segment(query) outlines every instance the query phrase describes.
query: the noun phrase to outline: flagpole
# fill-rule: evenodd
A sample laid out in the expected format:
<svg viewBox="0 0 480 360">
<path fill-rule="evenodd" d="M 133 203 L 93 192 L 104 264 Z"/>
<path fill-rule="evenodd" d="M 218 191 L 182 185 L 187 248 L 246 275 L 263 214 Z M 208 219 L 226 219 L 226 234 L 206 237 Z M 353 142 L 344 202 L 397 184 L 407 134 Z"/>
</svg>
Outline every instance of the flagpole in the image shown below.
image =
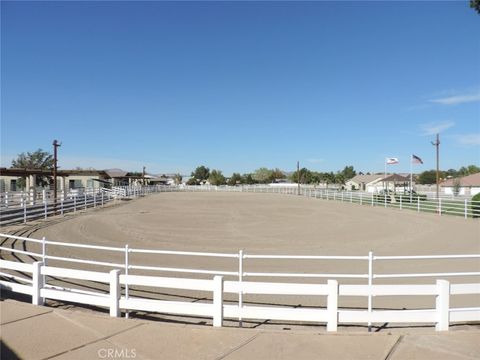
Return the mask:
<svg viewBox="0 0 480 360">
<path fill-rule="evenodd" d="M 410 196 L 410 203 L 412 203 L 412 199 L 413 185 L 413 156 L 411 156 L 410 163 Z"/>
<path fill-rule="evenodd" d="M 384 161 L 384 175 L 383 186 L 384 190 L 386 190 L 385 185 L 386 185 L 385 181 L 387 168 L 387 158 L 385 158 Z"/>
</svg>

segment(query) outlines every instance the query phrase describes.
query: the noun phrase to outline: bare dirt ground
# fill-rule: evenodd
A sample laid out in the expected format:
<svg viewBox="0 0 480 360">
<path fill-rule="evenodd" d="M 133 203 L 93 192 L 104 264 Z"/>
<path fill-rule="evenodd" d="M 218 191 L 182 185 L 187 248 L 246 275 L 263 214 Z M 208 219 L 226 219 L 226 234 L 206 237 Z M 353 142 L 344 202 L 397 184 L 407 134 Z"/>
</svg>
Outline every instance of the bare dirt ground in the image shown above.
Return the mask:
<svg viewBox="0 0 480 360">
<path fill-rule="evenodd" d="M 132 248 L 235 253 L 241 248 L 248 254 L 305 255 L 367 255 L 370 250 L 376 255 L 480 254 L 480 221 L 451 216 L 441 216 L 402 210 L 275 194 L 229 193 L 205 193 L 162 193 L 126 202 L 121 205 L 70 217 L 65 221 L 53 222 L 49 225 L 31 232 L 30 236 L 38 239 L 45 236 L 48 240 L 123 247 L 126 243 Z M 367 261 L 297 260 L 263 260 L 246 259 L 244 272 L 337 273 L 367 274 Z M 480 262 L 477 258 L 464 260 L 378 261 L 374 262 L 374 273 L 451 272 L 480 271 Z M 134 264 L 217 270 L 238 271 L 237 259 L 221 259 L 135 254 L 131 254 L 129 263 Z M 123 263 L 123 253 L 108 253 L 81 249 L 61 248 L 50 246 L 47 254 Z M 398 298 L 375 298 L 374 307 L 379 308 L 417 308 L 434 304 L 434 299 L 422 297 L 402 303 Z M 275 301 L 292 306 L 317 306 L 325 302 L 317 299 L 288 297 L 276 297 Z M 153 297 L 201 300 L 205 295 L 176 292 L 158 294 L 149 290 L 148 296 Z M 452 299 L 452 306 L 479 306 L 479 298 L 465 296 Z M 296 279 L 288 278 L 252 278 L 246 280 L 268 281 L 325 282 L 325 278 Z M 404 280 L 376 280 L 376 283 L 434 283 L 436 277 Z M 365 297 L 341 299 L 340 306 L 357 307 L 366 305 Z M 271 297 L 249 296 L 244 300 L 259 303 L 272 302 Z M 453 282 L 477 282 L 479 277 L 455 277 L 447 279 Z M 365 283 L 367 280 L 339 279 L 340 283 Z M 161 272 L 165 276 L 189 276 Z M 144 289 L 138 289 L 138 296 L 145 296 Z"/>
</svg>

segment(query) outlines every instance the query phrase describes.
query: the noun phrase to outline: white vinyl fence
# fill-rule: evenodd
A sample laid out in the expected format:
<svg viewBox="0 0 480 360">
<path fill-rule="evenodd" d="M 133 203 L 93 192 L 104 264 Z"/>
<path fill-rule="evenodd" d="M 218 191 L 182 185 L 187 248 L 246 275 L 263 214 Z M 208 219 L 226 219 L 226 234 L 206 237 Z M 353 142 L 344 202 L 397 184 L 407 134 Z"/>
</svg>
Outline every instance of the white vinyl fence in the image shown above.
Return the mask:
<svg viewBox="0 0 480 360">
<path fill-rule="evenodd" d="M 370 327 L 372 323 L 422 323 L 435 325 L 436 330 L 448 330 L 450 323 L 480 321 L 480 287 L 478 265 L 475 271 L 409 273 L 375 273 L 374 262 L 422 261 L 446 261 L 457 260 L 460 267 L 467 259 L 480 260 L 480 254 L 401 256 L 376 256 L 371 252 L 364 256 L 267 255 L 251 254 L 241 250 L 236 253 L 217 253 L 143 249 L 89 245 L 28 238 L 0 233 L 2 258 L 10 257 L 16 261 L 0 260 L 0 287 L 11 291 L 31 295 L 33 304 L 41 304 L 47 299 L 52 299 L 109 308 L 111 316 L 120 316 L 123 310 L 127 317 L 130 310 L 208 317 L 213 318 L 213 326 L 222 326 L 224 319 L 237 319 L 241 323 L 243 319 L 296 321 L 326 324 L 327 331 L 336 331 L 339 324 L 365 324 Z M 310 260 L 329 261 L 334 260 L 355 261 L 366 264 L 367 272 L 351 274 L 340 272 L 321 273 L 248 271 L 243 261 L 247 259 L 284 261 L 289 260 Z M 230 262 L 232 271 L 204 268 L 200 269 L 144 265 L 135 262 L 135 254 L 142 254 L 219 259 Z M 129 290 L 136 286 L 150 287 L 154 289 L 179 289 L 193 292 L 202 291 L 210 294 L 206 302 L 175 301 L 132 296 Z M 322 298 L 326 299 L 326 307 L 314 306 L 305 308 L 281 306 L 281 301 L 258 305 L 244 302 L 244 295 L 266 294 L 276 297 L 287 295 Z M 374 309 L 373 298 L 384 296 L 407 301 L 415 297 L 431 297 L 433 306 L 425 309 L 410 309 L 406 306 L 388 310 Z M 100 253 L 103 261 L 70 257 L 48 255 L 47 249 L 65 247 L 72 249 L 87 249 L 96 254 Z M 95 291 L 49 284 L 49 277 L 87 281 L 104 284 L 105 288 Z M 376 279 L 400 279 L 426 278 L 435 279 L 425 284 L 374 284 Z M 368 300 L 368 304 L 364 309 L 339 307 L 339 300 L 348 297 L 362 297 Z M 449 300 L 458 295 L 471 295 L 468 307 L 452 307 Z M 296 282 L 253 281 L 262 278 L 287 278 Z M 238 298 L 235 304 L 224 301 L 224 294 L 233 294 Z M 345 279 L 354 279 L 365 283 L 355 284 L 340 283 Z M 134 274 L 139 271 L 153 271 L 164 275 Z M 107 267 L 108 271 L 88 270 L 90 266 Z M 119 256 L 125 260 L 121 262 L 105 261 Z M 464 283 L 455 283 L 448 279 L 460 278 Z M 302 283 L 302 279 L 314 279 L 315 283 Z M 68 264 L 75 264 L 83 268 L 77 270 Z M 163 274 L 175 273 L 177 277 L 168 277 Z M 31 251 L 31 245 L 42 250 Z M 193 276 L 203 276 L 202 280 Z"/>
<path fill-rule="evenodd" d="M 412 196 L 399 194 L 383 195 L 365 192 L 332 190 L 310 186 L 303 186 L 299 189 L 293 186 L 246 185 L 238 186 L 212 186 L 208 185 L 196 186 L 175 186 L 154 185 L 150 186 L 128 186 L 97 189 L 85 189 L 67 194 L 60 194 L 55 204 L 52 192 L 44 190 L 41 199 L 33 201 L 28 193 L 1 193 L 0 205 L 1 209 L 0 220 L 0 225 L 5 225 L 39 219 L 54 215 L 63 215 L 68 212 L 74 212 L 92 207 L 102 206 L 106 203 L 117 199 L 138 197 L 159 192 L 238 192 L 271 193 L 289 195 L 298 195 L 318 199 L 346 202 L 362 205 L 432 213 L 441 215 L 454 215 L 466 218 L 480 218 L 480 201 L 474 201 L 468 198 L 454 199 L 443 198 L 431 199 L 424 195 L 416 195 Z"/>
<path fill-rule="evenodd" d="M 52 191 L 43 190 L 39 198 L 33 199 L 31 193 L 20 192 L 12 193 L 3 193 L 1 196 L 1 203 L 0 226 L 40 219 L 47 219 L 47 217 L 55 215 L 63 215 L 69 212 L 75 212 L 91 208 L 102 207 L 107 203 L 117 199 L 130 198 L 144 196 L 150 193 L 159 191 L 159 187 L 155 186 L 121 186 L 123 187 L 101 188 L 85 188 L 77 189 L 66 194 L 59 193 L 56 203 Z"/>
</svg>

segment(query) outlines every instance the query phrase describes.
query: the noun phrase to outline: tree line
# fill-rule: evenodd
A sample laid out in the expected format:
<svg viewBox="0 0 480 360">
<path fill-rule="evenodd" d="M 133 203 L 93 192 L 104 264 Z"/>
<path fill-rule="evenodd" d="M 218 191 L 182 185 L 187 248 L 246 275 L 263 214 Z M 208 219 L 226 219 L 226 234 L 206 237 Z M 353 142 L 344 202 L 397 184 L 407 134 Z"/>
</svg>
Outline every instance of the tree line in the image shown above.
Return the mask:
<svg viewBox="0 0 480 360">
<path fill-rule="evenodd" d="M 336 172 L 322 172 L 312 171 L 304 167 L 298 171 L 287 173 L 277 168 L 271 169 L 265 167 L 257 168 L 254 172 L 242 174 L 235 172 L 228 178 L 224 176 L 221 170 L 214 169 L 210 171 L 208 167 L 201 165 L 196 168 L 191 174 L 191 178 L 187 181 L 187 185 L 199 185 L 207 182 L 213 185 L 228 185 L 232 186 L 242 184 L 264 184 L 284 181 L 288 180 L 295 183 L 308 184 L 317 184 L 321 183 L 338 184 L 343 184 L 348 180 L 354 177 L 356 173 L 353 166 L 346 166 L 343 170 Z"/>
</svg>

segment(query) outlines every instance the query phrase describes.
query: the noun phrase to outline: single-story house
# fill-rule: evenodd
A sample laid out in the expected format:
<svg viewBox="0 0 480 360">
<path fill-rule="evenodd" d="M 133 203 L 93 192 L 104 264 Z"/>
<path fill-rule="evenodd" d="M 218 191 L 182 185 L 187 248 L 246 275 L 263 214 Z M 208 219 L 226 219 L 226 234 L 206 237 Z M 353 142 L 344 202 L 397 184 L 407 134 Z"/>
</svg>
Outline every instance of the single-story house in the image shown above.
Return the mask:
<svg viewBox="0 0 480 360">
<path fill-rule="evenodd" d="M 443 181 L 440 185 L 443 190 L 445 194 L 452 195 L 457 195 L 472 196 L 480 193 L 480 173 L 477 173 L 458 178 L 453 178 Z"/>
<path fill-rule="evenodd" d="M 346 190 L 359 190 L 363 191 L 374 192 L 375 184 L 384 177 L 380 175 L 357 175 L 345 183 Z"/>
</svg>

